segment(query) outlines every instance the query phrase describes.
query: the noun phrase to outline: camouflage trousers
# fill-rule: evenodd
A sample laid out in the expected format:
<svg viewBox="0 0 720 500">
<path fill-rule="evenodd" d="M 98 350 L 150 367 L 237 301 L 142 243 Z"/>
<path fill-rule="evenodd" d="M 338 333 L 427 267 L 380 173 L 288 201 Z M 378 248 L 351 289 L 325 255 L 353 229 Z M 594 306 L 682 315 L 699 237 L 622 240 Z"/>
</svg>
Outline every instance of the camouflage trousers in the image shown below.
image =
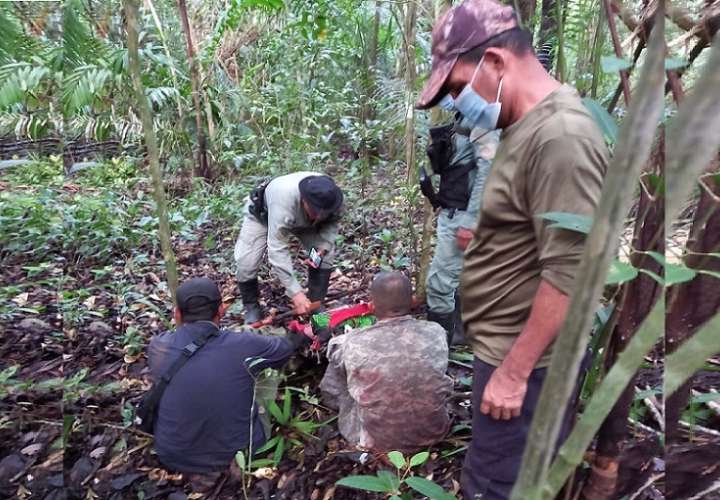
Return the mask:
<svg viewBox="0 0 720 500">
<path fill-rule="evenodd" d="M 459 285 L 460 277 L 463 265 L 464 251 L 457 246 L 456 239 L 456 233 L 460 226 L 462 217 L 458 217 L 461 212 L 457 211 L 451 219 L 450 215 L 451 211 L 447 209 L 442 209 L 437 219 L 436 242 L 435 251 L 428 274 L 426 284 L 427 303 L 428 309 L 439 314 L 452 313 L 455 308 L 455 292 Z"/>
</svg>

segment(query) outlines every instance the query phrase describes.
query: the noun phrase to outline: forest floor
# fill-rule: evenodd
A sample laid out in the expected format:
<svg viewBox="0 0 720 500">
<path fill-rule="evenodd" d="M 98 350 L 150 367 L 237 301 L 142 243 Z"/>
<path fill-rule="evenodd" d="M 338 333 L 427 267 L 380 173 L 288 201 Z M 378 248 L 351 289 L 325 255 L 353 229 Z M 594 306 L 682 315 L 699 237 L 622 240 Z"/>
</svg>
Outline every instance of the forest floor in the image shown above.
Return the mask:
<svg viewBox="0 0 720 500">
<path fill-rule="evenodd" d="M 0 497 L 59 499 L 70 498 L 134 499 L 199 498 L 185 476 L 163 469 L 152 449 L 152 438 L 131 427 L 132 410 L 149 386 L 147 360 L 142 349 L 152 335 L 170 327 L 170 303 L 163 277 L 163 263 L 154 236 L 154 225 L 146 220 L 150 209 L 147 181 L 115 183 L 109 192 L 90 181 L 56 180 L 47 188 L 0 177 L 0 191 L 33 198 L 49 196 L 44 206 L 65 202 L 77 226 L 61 228 L 52 241 L 44 240 L 18 254 L 1 252 L 0 326 L 2 337 L 0 349 Z M 383 497 L 334 486 L 337 479 L 394 467 L 383 457 L 349 449 L 339 434 L 334 412 L 323 406 L 317 389 L 325 367 L 323 359 L 299 354 L 286 373 L 277 396 L 282 400 L 285 386 L 292 388 L 292 415 L 320 424 L 311 437 L 274 424 L 273 431 L 301 443 L 287 446 L 276 468 L 264 470 L 246 481 L 249 499 L 358 499 Z M 378 172 L 370 192 L 351 194 L 336 271 L 331 280 L 329 307 L 366 300 L 369 280 L 380 268 L 405 268 L 412 259 L 413 237 L 409 222 L 420 214 L 405 214 L 402 189 L 389 172 Z M 175 246 L 181 279 L 204 274 L 220 283 L 225 298 L 235 296 L 232 250 L 239 227 L 242 196 L 253 186 L 248 181 L 234 190 L 203 187 L 201 197 L 184 186 L 171 187 Z M 429 450 L 431 459 L 413 471 L 457 494 L 463 454 L 470 437 L 471 354 L 466 348 L 453 351 L 449 372 L 455 382 L 451 406 L 453 429 L 445 440 Z M 643 410 L 642 397 L 634 414 L 639 424 L 631 427 L 625 449 L 621 489 L 624 496 L 643 490 L 636 498 L 657 498 L 655 488 L 642 487 L 664 468 L 658 443 L 659 427 L 651 412 Z M 119 203 L 138 235 L 112 225 L 94 228 L 108 203 Z M 242 486 L 236 477 L 225 473 L 210 491 L 216 498 L 243 498 Z M 282 291 L 267 278 L 267 267 L 261 272 L 263 300 L 268 307 L 287 308 Z M 660 387 L 660 363 L 650 357 L 637 384 L 641 390 Z M 221 326 L 240 332 L 242 308 L 235 304 Z M 701 393 L 719 385 L 720 372 L 705 372 L 696 386 Z M 719 438 L 697 432 L 697 439 L 719 443 Z M 718 429 L 718 418 L 711 416 L 708 426 Z"/>
</svg>

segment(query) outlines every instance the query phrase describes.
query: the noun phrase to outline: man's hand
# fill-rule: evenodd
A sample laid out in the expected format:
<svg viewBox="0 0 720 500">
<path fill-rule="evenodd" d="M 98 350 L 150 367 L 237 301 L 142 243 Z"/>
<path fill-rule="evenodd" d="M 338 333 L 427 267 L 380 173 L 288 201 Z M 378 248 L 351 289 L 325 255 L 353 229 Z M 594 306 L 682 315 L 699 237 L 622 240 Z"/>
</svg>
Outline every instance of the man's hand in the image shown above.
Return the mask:
<svg viewBox="0 0 720 500">
<path fill-rule="evenodd" d="M 311 268 L 319 268 L 319 265 L 316 265 L 311 258 L 307 258 L 302 262 L 306 265 Z M 316 250 L 317 253 L 320 257 L 321 262 L 322 260 L 328 252 L 328 250 L 326 249 L 318 249 L 320 250 Z"/>
<path fill-rule="evenodd" d="M 481 413 L 488 414 L 494 419 L 499 419 L 508 420 L 521 414 L 521 410 L 527 389 L 527 378 L 523 378 L 510 373 L 502 366 L 495 369 L 485 387 L 480 408 Z"/>
<path fill-rule="evenodd" d="M 304 292 L 300 292 L 292 297 L 293 310 L 296 315 L 303 315 L 308 314 L 311 310 L 311 303 Z"/>
<path fill-rule="evenodd" d="M 462 228 L 462 227 L 457 230 L 456 235 L 456 241 L 457 245 L 460 249 L 464 251 L 472 240 L 474 236 L 473 231 L 467 228 Z"/>
</svg>

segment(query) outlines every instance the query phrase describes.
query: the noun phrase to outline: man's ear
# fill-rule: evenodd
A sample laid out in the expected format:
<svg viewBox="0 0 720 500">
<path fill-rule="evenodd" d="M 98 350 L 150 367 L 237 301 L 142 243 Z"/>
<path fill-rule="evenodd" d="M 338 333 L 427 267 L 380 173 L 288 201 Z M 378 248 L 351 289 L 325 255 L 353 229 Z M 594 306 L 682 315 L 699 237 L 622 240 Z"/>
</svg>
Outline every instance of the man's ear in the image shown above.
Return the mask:
<svg viewBox="0 0 720 500">
<path fill-rule="evenodd" d="M 225 315 L 231 304 L 229 303 L 222 302 L 220 305 L 216 314 L 216 320 L 219 321 Z"/>
<path fill-rule="evenodd" d="M 182 314 L 179 308 L 175 306 L 174 313 L 174 319 L 176 326 L 180 326 L 182 323 Z"/>
<path fill-rule="evenodd" d="M 507 51 L 501 48 L 491 47 L 484 52 L 484 59 L 483 66 L 485 67 L 480 69 L 483 70 L 494 73 L 500 76 L 504 75 L 507 63 Z"/>
</svg>

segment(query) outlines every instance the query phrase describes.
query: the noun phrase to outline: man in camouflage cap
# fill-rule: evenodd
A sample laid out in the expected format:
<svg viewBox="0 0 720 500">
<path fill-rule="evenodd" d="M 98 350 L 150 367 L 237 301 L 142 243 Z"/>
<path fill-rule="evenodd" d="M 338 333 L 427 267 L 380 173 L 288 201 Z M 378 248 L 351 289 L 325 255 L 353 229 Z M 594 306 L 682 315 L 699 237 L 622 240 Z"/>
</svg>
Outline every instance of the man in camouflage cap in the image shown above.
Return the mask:
<svg viewBox="0 0 720 500">
<path fill-rule="evenodd" d="M 548 212 L 564 212 L 592 216 L 599 200 L 609 155 L 602 136 L 575 89 L 553 79 L 537 59 L 531 45 L 531 35 L 519 28 L 512 8 L 491 0 L 467 0 L 446 12 L 432 30 L 432 72 L 416 106 L 421 109 L 432 107 L 449 94 L 453 98 L 455 107 L 477 127 L 502 130 L 500 142 L 485 186 L 479 222 L 466 253 L 461 281 L 462 315 L 466 335 L 474 353 L 472 441 L 466 455 L 461 482 L 465 499 L 508 499 L 519 470 L 531 421 L 550 360 L 551 346 L 567 314 L 573 279 L 585 244 L 584 234 L 550 227 L 539 215 Z M 570 412 L 558 409 L 557 418 L 563 421 L 561 440 L 568 431 Z"/>
<path fill-rule="evenodd" d="M 436 443 L 445 436 L 451 424 L 446 404 L 452 390 L 452 380 L 445 374 L 448 363 L 448 350 L 445 331 L 436 323 L 414 319 L 409 315 L 412 303 L 412 288 L 408 279 L 399 272 L 377 274 L 371 287 L 371 295 L 378 322 L 374 325 L 333 338 L 328 345 L 328 368 L 320 386 L 325 403 L 339 410 L 338 422 L 340 431 L 349 444 L 380 452 L 396 450 L 413 452 Z"/>
</svg>

